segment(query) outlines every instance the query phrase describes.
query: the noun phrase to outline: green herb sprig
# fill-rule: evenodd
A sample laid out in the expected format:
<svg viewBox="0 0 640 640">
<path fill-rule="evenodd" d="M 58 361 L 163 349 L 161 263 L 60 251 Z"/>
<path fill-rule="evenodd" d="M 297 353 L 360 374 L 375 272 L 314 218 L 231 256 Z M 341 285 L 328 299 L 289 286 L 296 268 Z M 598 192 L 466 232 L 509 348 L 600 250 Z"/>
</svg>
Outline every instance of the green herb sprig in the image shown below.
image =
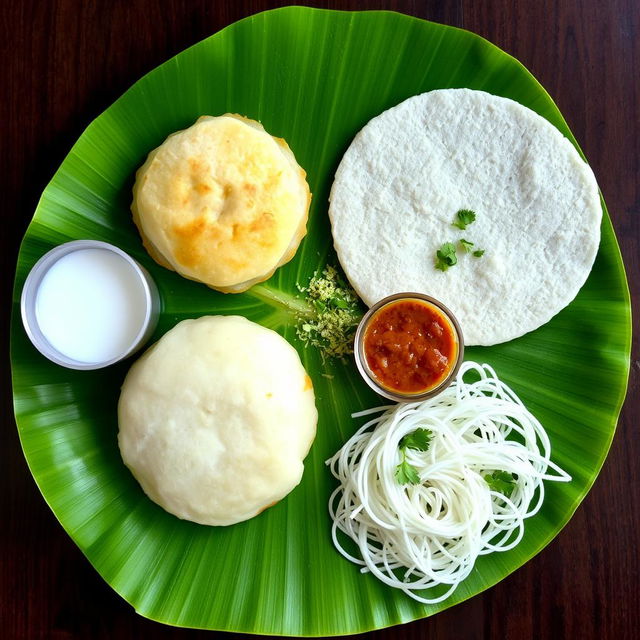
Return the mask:
<svg viewBox="0 0 640 640">
<path fill-rule="evenodd" d="M 476 219 L 476 215 L 474 211 L 466 209 L 460 209 L 456 214 L 457 219 L 451 224 L 462 230 L 466 229 L 468 225 L 472 224 Z"/>
<path fill-rule="evenodd" d="M 313 309 L 313 313 L 301 313 L 297 319 L 296 335 L 305 345 L 319 348 L 323 363 L 326 357 L 343 359 L 353 352 L 353 338 L 362 313 L 355 292 L 342 277 L 336 267 L 327 264 L 321 273 L 316 273 L 311 279 L 306 287 L 298 286 L 299 291 L 305 294 L 307 301 Z"/>
<path fill-rule="evenodd" d="M 444 272 L 451 266 L 455 265 L 457 262 L 457 258 L 454 243 L 448 242 L 441 246 L 441 248 L 437 250 L 435 268 Z"/>
<path fill-rule="evenodd" d="M 448 242 L 440 247 L 436 252 L 435 268 L 444 272 L 457 263 L 456 247 L 454 243 Z M 476 214 L 472 210 L 466 209 L 460 209 L 456 214 L 456 219 L 451 225 L 464 230 L 476 220 Z M 466 253 L 471 253 L 474 257 L 479 258 L 485 254 L 485 249 L 473 249 L 474 243 L 461 237 L 459 244 L 462 250 Z"/>
<path fill-rule="evenodd" d="M 406 456 L 407 450 L 427 451 L 429 447 L 432 437 L 432 433 L 429 429 L 419 428 L 414 431 L 402 437 L 399 443 L 399 448 L 402 458 L 401 462 L 397 466 L 394 474 L 397 482 L 402 485 L 409 484 L 420 484 L 420 479 L 417 470 L 407 461 Z"/>
<path fill-rule="evenodd" d="M 474 246 L 474 243 L 463 238 L 459 239 L 459 243 L 462 248 L 464 252 L 469 253 L 472 251 L 472 247 Z"/>
<path fill-rule="evenodd" d="M 474 243 L 463 238 L 461 238 L 459 242 L 460 246 L 461 246 L 465 253 L 471 253 L 474 257 L 478 258 L 482 256 L 485 252 L 485 250 L 478 250 L 480 249 L 473 250 Z"/>
<path fill-rule="evenodd" d="M 483 477 L 491 490 L 502 494 L 508 498 L 511 496 L 516 485 L 516 479 L 514 474 L 505 471 L 497 470 L 491 474 L 487 474 Z"/>
</svg>

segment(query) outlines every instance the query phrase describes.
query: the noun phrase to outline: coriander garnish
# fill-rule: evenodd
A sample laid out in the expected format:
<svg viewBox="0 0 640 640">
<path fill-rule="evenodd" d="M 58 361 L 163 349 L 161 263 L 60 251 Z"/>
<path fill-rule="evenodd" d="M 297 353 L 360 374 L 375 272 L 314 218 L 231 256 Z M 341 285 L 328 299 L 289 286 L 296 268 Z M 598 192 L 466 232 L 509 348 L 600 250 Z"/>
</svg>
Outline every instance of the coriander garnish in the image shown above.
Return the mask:
<svg viewBox="0 0 640 640">
<path fill-rule="evenodd" d="M 457 220 L 452 223 L 452 225 L 457 227 L 462 230 L 465 230 L 467 226 L 473 223 L 476 218 L 476 214 L 472 210 L 464 209 L 460 209 L 456 214 Z"/>
<path fill-rule="evenodd" d="M 509 499 L 516 485 L 516 480 L 513 474 L 505 471 L 497 470 L 491 474 L 487 474 L 483 477 L 491 490 L 502 494 Z"/>
<path fill-rule="evenodd" d="M 335 267 L 327 265 L 322 272 L 311 278 L 307 287 L 297 287 L 305 294 L 314 311 L 313 315 L 299 316 L 296 335 L 306 346 L 310 345 L 319 348 L 323 361 L 325 356 L 342 358 L 347 355 L 353 353 L 353 341 L 356 328 L 362 315 L 356 294 L 340 275 Z"/>
<path fill-rule="evenodd" d="M 399 443 L 399 447 L 402 449 L 412 449 L 420 451 L 426 451 L 430 444 L 432 437 L 432 433 L 429 429 L 419 428 L 413 432 L 402 437 Z"/>
<path fill-rule="evenodd" d="M 454 243 L 449 242 L 442 245 L 441 248 L 437 250 L 436 257 L 435 268 L 444 272 L 451 266 L 455 265 L 457 261 Z"/>
<path fill-rule="evenodd" d="M 400 464 L 397 465 L 395 473 L 395 477 L 397 482 L 402 485 L 409 484 L 419 484 L 420 480 L 419 476 L 415 468 L 407 462 L 405 450 L 402 450 L 402 454 L 403 458 Z"/>
<path fill-rule="evenodd" d="M 402 485 L 407 484 L 419 484 L 420 480 L 417 470 L 407 461 L 406 456 L 407 450 L 411 449 L 419 451 L 427 451 L 432 437 L 432 431 L 423 428 L 419 428 L 414 431 L 402 437 L 399 443 L 399 448 L 402 458 L 401 462 L 397 466 L 395 472 L 395 477 L 398 483 Z"/>
<path fill-rule="evenodd" d="M 471 253 L 474 257 L 478 258 L 484 256 L 485 250 L 477 249 L 472 251 L 472 247 L 474 246 L 474 243 L 462 238 L 458 241 L 463 250 L 467 253 Z"/>
<path fill-rule="evenodd" d="M 455 246 L 452 242 L 447 242 L 440 247 L 436 253 L 436 258 L 435 267 L 443 272 L 453 265 L 457 264 L 457 259 Z M 451 225 L 464 230 L 476 220 L 476 213 L 467 209 L 460 209 L 456 214 L 457 219 Z M 474 257 L 479 258 L 483 256 L 485 252 L 484 248 L 472 250 L 474 243 L 461 237 L 459 244 L 462 250 L 466 253 L 471 253 Z"/>
<path fill-rule="evenodd" d="M 459 240 L 459 242 L 462 248 L 466 253 L 470 253 L 471 251 L 471 247 L 473 247 L 474 243 L 463 238 Z"/>
</svg>

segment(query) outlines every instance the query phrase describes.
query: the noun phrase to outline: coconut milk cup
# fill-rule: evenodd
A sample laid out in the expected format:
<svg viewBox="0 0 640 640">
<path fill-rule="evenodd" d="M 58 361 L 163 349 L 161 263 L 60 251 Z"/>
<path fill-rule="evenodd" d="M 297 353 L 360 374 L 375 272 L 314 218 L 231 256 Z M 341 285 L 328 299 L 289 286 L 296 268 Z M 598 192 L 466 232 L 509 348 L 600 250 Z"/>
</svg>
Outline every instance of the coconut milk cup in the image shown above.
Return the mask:
<svg viewBox="0 0 640 640">
<path fill-rule="evenodd" d="M 79 240 L 60 245 L 43 256 L 32 269 L 23 288 L 21 302 L 22 319 L 26 331 L 35 347 L 50 360 L 68 368 L 86 370 L 102 368 L 128 357 L 145 343 L 157 325 L 160 303 L 157 288 L 147 271 L 125 252 L 110 244 L 91 240 Z"/>
</svg>

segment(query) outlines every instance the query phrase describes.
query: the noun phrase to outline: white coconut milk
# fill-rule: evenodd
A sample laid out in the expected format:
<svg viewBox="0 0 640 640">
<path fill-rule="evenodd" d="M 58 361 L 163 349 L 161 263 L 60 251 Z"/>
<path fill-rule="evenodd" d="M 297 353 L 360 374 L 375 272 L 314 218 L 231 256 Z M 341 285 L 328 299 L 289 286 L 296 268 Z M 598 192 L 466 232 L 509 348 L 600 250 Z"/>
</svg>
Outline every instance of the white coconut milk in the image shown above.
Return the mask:
<svg viewBox="0 0 640 640">
<path fill-rule="evenodd" d="M 133 346 L 145 320 L 146 307 L 144 286 L 132 265 L 115 252 L 98 248 L 76 250 L 65 255 L 52 265 L 44 276 L 37 290 L 35 305 L 36 318 L 41 331 L 51 346 L 67 357 L 83 363 L 105 362 L 123 355 Z"/>
</svg>

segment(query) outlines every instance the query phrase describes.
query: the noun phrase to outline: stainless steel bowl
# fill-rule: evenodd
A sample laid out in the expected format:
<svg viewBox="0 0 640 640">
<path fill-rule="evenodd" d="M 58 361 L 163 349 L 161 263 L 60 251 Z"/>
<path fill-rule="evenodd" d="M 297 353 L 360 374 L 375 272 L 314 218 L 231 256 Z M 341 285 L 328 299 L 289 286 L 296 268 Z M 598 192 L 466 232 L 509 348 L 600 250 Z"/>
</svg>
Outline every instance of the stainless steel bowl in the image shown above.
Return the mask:
<svg viewBox="0 0 640 640">
<path fill-rule="evenodd" d="M 146 269 L 125 252 L 113 245 L 104 242 L 92 240 L 78 240 L 59 245 L 47 253 L 34 265 L 25 282 L 21 296 L 21 312 L 24 328 L 34 346 L 46 357 L 53 362 L 64 367 L 80 370 L 92 370 L 102 368 L 120 361 L 133 354 L 149 339 L 157 324 L 160 308 L 160 297 L 155 283 Z M 38 324 L 36 313 L 36 301 L 38 289 L 47 271 L 61 258 L 72 252 L 86 249 L 100 249 L 112 251 L 124 259 L 131 267 L 132 278 L 138 278 L 142 286 L 144 298 L 142 302 L 145 309 L 144 319 L 135 338 L 127 348 L 119 355 L 106 361 L 88 363 L 75 360 L 54 348 L 44 336 Z"/>
<path fill-rule="evenodd" d="M 386 297 L 371 307 L 359 323 L 355 336 L 354 353 L 356 365 L 360 373 L 369 386 L 379 394 L 388 399 L 399 402 L 411 402 L 420 401 L 435 396 L 446 388 L 455 378 L 464 357 L 464 342 L 461 328 L 453 313 L 441 302 L 427 295 L 413 292 L 403 292 Z M 457 359 L 447 376 L 435 387 L 424 392 L 408 393 L 401 393 L 386 387 L 380 383 L 368 365 L 364 349 L 364 341 L 367 328 L 378 312 L 388 305 L 400 300 L 415 300 L 428 303 L 437 309 L 449 322 L 457 341 Z"/>
</svg>

